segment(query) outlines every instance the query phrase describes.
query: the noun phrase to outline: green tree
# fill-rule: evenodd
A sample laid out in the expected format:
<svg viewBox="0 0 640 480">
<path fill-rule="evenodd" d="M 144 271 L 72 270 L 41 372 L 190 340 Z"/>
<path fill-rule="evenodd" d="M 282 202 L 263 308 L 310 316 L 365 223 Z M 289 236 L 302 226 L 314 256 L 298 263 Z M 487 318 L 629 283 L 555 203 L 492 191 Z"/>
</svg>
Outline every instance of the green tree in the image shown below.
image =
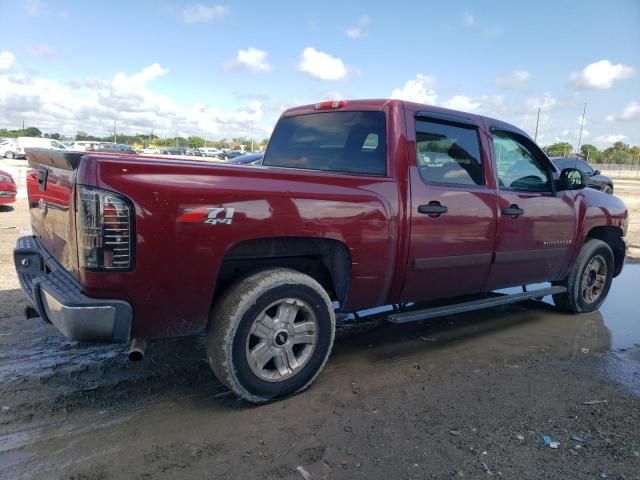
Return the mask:
<svg viewBox="0 0 640 480">
<path fill-rule="evenodd" d="M 581 148 L 581 153 L 591 162 L 595 163 L 599 162 L 602 158 L 602 153 L 596 146 L 589 144 L 584 144 Z"/>
<path fill-rule="evenodd" d="M 201 137 L 197 136 L 192 136 L 188 137 L 187 141 L 190 147 L 195 148 L 200 148 L 205 146 L 205 139 Z"/>
<path fill-rule="evenodd" d="M 564 156 L 568 155 L 573 151 L 573 147 L 570 143 L 566 142 L 558 142 L 546 147 L 543 149 L 548 156 Z"/>
<path fill-rule="evenodd" d="M 23 130 L 23 135 L 20 136 L 33 137 L 40 137 L 42 136 L 42 132 L 37 128 L 34 127 L 30 127 Z"/>
</svg>

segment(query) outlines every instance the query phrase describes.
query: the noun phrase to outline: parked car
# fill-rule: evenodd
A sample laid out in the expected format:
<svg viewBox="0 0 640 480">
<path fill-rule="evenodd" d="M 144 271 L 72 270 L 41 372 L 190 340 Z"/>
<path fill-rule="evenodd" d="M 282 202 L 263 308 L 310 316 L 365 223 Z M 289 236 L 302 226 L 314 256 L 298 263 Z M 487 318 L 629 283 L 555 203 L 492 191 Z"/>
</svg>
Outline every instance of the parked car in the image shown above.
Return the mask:
<svg viewBox="0 0 640 480">
<path fill-rule="evenodd" d="M 188 150 L 184 147 L 167 147 L 162 149 L 162 153 L 166 155 L 186 155 L 186 150 Z"/>
<path fill-rule="evenodd" d="M 59 141 L 52 139 L 36 137 L 19 137 L 11 141 L 3 148 L 5 146 L 0 146 L 0 153 L 2 153 L 5 158 L 25 158 L 25 148 L 41 148 L 57 150 L 67 150 L 67 148 Z"/>
<path fill-rule="evenodd" d="M 223 154 L 224 153 L 220 150 L 216 148 L 208 147 L 201 147 L 197 149 L 197 155 L 207 157 L 216 157 L 221 158 Z"/>
<path fill-rule="evenodd" d="M 586 189 L 587 177 L 574 167 L 558 170 L 525 132 L 499 120 L 399 100 L 329 101 L 287 110 L 277 122 L 260 168 L 243 169 L 215 163 L 134 156 L 115 159 L 99 155 L 31 150 L 27 155 L 33 172 L 27 180 L 33 235 L 20 238 L 13 255 L 21 285 L 39 315 L 70 338 L 85 341 L 131 341 L 130 358 L 142 358 L 146 339 L 206 332 L 207 360 L 216 376 L 237 395 L 251 402 L 263 402 L 304 390 L 312 383 L 329 357 L 334 338 L 335 311 L 352 312 L 384 305 L 396 305 L 386 319 L 397 324 L 551 295 L 558 308 L 575 313 L 598 310 L 625 261 L 628 212 L 622 200 Z M 495 290 L 529 284 L 522 293 L 495 294 Z M 424 161 L 432 154 L 439 159 L 434 163 Z"/>
<path fill-rule="evenodd" d="M 94 141 L 74 141 L 69 148 L 72 150 L 81 151 L 94 151 L 99 145 L 107 143 L 106 142 Z"/>
<path fill-rule="evenodd" d="M 226 152 L 225 151 L 225 155 L 228 160 L 231 159 L 244 155 L 244 152 L 235 150 L 230 150 Z"/>
<path fill-rule="evenodd" d="M 9 204 L 15 202 L 17 190 L 15 182 L 12 176 L 6 171 L 0 170 L 0 205 L 4 205 Z"/>
<path fill-rule="evenodd" d="M 144 148 L 141 153 L 148 154 L 146 155 L 160 154 L 161 152 L 162 151 L 158 148 L 152 147 L 146 147 L 148 148 Z"/>
<path fill-rule="evenodd" d="M 558 169 L 569 168 L 576 168 L 583 172 L 588 178 L 588 186 L 612 195 L 614 190 L 613 181 L 610 177 L 601 174 L 600 170 L 595 170 L 585 161 L 579 158 L 551 157 L 551 160 Z"/>
<path fill-rule="evenodd" d="M 239 156 L 227 160 L 228 164 L 229 163 L 240 165 L 261 165 L 264 156 L 264 152 L 253 153 Z"/>
<path fill-rule="evenodd" d="M 15 158 L 16 154 L 17 144 L 17 140 L 14 138 L 7 138 L 0 141 L 0 156 L 6 158 L 11 159 Z"/>
<path fill-rule="evenodd" d="M 106 153 L 128 154 L 132 155 L 138 153 L 126 145 L 111 143 L 102 143 L 95 146 L 91 151 L 95 152 Z"/>
</svg>

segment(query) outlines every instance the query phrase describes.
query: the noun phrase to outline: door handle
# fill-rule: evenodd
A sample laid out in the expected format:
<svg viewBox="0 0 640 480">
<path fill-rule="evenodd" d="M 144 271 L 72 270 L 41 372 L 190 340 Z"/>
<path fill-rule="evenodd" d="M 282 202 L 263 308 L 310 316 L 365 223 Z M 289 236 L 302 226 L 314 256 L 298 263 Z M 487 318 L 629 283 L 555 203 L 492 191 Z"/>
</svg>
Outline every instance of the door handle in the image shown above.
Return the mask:
<svg viewBox="0 0 640 480">
<path fill-rule="evenodd" d="M 502 213 L 507 216 L 513 216 L 511 217 L 516 218 L 519 216 L 524 214 L 524 210 L 520 208 L 515 204 L 513 204 L 508 207 L 503 209 Z"/>
<path fill-rule="evenodd" d="M 418 208 L 418 212 L 422 214 L 427 214 L 431 216 L 439 216 L 448 212 L 448 207 L 440 204 L 439 202 L 432 202 L 425 205 L 420 205 Z"/>
</svg>

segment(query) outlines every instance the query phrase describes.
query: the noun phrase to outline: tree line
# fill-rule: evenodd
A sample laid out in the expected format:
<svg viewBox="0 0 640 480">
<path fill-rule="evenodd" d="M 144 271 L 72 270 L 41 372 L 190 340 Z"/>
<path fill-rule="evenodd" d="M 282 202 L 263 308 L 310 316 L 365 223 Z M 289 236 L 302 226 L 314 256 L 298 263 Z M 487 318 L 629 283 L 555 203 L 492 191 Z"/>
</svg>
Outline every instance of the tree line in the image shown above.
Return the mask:
<svg viewBox="0 0 640 480">
<path fill-rule="evenodd" d="M 180 136 L 165 138 L 160 137 L 152 133 L 147 135 L 142 134 L 130 135 L 124 134 L 110 135 L 102 137 L 93 135 L 83 131 L 78 131 L 75 136 L 67 136 L 56 133 L 43 133 L 40 129 L 33 127 L 14 130 L 0 129 L 0 137 L 12 138 L 23 137 L 36 137 L 49 138 L 61 141 L 85 141 L 110 142 L 129 145 L 134 148 L 179 147 L 200 148 L 204 147 L 238 149 L 251 150 L 252 139 L 245 137 L 224 138 L 220 140 L 208 140 L 203 137 L 197 136 L 182 137 Z M 268 137 L 261 140 L 254 140 L 254 150 L 263 150 L 268 142 Z"/>
<path fill-rule="evenodd" d="M 614 143 L 612 146 L 600 151 L 596 146 L 589 144 L 585 144 L 580 147 L 580 153 L 582 157 L 592 163 L 599 164 L 633 164 L 639 161 L 640 153 L 640 146 L 631 146 L 620 141 Z M 556 156 L 560 157 L 575 156 L 574 146 L 567 142 L 559 142 L 543 148 L 543 149 L 548 156 L 552 157 Z"/>
</svg>

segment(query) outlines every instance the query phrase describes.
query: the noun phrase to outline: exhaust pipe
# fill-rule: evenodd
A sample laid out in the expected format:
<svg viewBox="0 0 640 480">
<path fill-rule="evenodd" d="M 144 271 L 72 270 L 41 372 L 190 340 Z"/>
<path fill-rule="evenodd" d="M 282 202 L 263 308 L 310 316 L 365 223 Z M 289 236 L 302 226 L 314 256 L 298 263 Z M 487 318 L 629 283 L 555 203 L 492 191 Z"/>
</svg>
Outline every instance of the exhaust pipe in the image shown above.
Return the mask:
<svg viewBox="0 0 640 480">
<path fill-rule="evenodd" d="M 139 338 L 134 338 L 131 343 L 128 354 L 129 361 L 140 361 L 143 359 L 146 347 L 146 340 Z"/>
</svg>

